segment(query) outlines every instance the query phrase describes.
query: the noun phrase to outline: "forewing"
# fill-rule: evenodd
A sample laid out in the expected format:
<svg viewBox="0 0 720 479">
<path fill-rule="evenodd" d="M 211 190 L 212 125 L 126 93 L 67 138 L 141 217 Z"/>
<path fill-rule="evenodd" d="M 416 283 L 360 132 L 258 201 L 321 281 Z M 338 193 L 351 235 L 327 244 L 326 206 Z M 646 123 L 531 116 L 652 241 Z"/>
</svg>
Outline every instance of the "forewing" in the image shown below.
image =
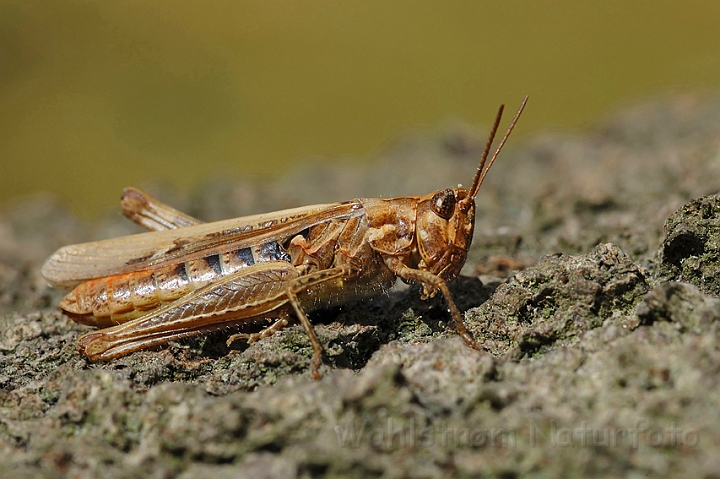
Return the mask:
<svg viewBox="0 0 720 479">
<path fill-rule="evenodd" d="M 87 280 L 143 270 L 243 248 L 271 241 L 282 241 L 307 228 L 326 221 L 361 216 L 365 212 L 357 201 L 309 206 L 269 213 L 195 225 L 176 229 L 145 233 L 63 247 L 56 252 L 47 260 L 42 269 L 42 276 L 54 286 L 68 289 Z"/>
</svg>

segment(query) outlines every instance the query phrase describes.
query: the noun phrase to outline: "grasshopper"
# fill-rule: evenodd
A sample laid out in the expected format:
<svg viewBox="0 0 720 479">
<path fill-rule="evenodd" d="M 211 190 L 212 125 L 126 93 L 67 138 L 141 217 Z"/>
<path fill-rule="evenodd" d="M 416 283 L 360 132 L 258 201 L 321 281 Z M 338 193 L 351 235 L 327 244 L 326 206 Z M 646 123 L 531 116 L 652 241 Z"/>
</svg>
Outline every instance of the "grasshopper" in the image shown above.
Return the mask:
<svg viewBox="0 0 720 479">
<path fill-rule="evenodd" d="M 484 179 L 512 131 L 527 102 L 526 96 L 491 159 L 485 164 L 505 107 L 501 105 L 470 188 L 446 188 L 426 195 L 385 199 L 367 198 L 330 204 L 322 204 L 208 223 L 204 223 L 166 205 L 136 188 L 125 188 L 122 198 L 123 214 L 151 232 L 63 247 L 53 254 L 42 267 L 42 275 L 51 285 L 71 290 L 59 304 L 63 312 L 78 323 L 104 328 L 85 334 L 78 339 L 79 352 L 93 362 L 108 360 L 173 340 L 252 322 L 271 320 L 270 324 L 257 333 L 231 335 L 226 344 L 242 338 L 250 343 L 272 335 L 288 325 L 293 313 L 308 335 L 313 349 L 312 378 L 320 379 L 322 347 L 305 312 L 387 292 L 397 279 L 422 285 L 422 300 L 442 292 L 459 335 L 470 348 L 481 349 L 465 326 L 446 284 L 457 276 L 465 262 L 474 231 L 475 198 Z"/>
</svg>

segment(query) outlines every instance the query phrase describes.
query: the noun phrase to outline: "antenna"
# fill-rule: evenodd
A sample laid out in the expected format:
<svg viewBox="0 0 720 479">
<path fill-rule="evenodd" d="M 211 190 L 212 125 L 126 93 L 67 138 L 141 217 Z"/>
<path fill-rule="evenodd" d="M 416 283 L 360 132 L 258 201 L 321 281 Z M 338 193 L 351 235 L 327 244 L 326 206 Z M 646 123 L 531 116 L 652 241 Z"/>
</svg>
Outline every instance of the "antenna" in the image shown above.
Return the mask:
<svg viewBox="0 0 720 479">
<path fill-rule="evenodd" d="M 528 99 L 528 96 L 525 97 L 494 154 L 487 163 L 487 167 L 485 167 L 486 160 L 500 122 L 504 109 L 504 105 L 500 106 L 492 129 L 475 176 L 473 182 L 467 201 L 474 199 L 477 194 L 484 179 L 504 145 L 515 126 L 520 116 L 524 109 Z"/>
</svg>

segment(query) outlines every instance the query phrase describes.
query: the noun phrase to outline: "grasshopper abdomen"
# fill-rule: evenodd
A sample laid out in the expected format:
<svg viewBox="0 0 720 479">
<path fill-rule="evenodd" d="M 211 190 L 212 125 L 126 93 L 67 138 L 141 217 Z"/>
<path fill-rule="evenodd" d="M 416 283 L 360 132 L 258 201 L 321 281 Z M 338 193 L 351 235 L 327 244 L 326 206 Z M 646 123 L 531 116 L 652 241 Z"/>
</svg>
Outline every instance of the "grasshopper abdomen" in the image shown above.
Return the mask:
<svg viewBox="0 0 720 479">
<path fill-rule="evenodd" d="M 284 247 L 275 241 L 262 244 L 164 266 L 151 270 L 139 271 L 90 280 L 80 284 L 67 294 L 60 304 L 60 308 L 76 322 L 97 327 L 105 327 L 123 323 L 137 318 L 161 306 L 172 302 L 190 293 L 223 277 L 255 264 L 268 261 L 283 261 L 290 262 L 291 258 Z"/>
</svg>

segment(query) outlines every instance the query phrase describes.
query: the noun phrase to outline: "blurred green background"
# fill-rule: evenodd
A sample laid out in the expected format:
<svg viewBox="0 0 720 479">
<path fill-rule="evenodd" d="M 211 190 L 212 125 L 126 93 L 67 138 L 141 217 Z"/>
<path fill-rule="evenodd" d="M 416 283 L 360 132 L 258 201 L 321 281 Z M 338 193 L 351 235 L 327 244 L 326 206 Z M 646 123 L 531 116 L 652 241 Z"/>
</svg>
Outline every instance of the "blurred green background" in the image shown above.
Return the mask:
<svg viewBox="0 0 720 479">
<path fill-rule="evenodd" d="M 47 190 L 62 196 L 75 211 L 89 217 L 116 203 L 122 187 L 159 179 L 187 188 L 218 170 L 263 178 L 283 173 L 310 155 L 362 160 L 407 129 L 433 130 L 457 118 L 487 128 L 502 101 L 513 111 L 526 93 L 532 98 L 514 139 L 542 129 L 579 129 L 626 103 L 680 91 L 720 89 L 720 4 L 716 1 L 454 1 L 229 0 L 65 1 L 0 1 L 0 207 L 20 196 Z"/>
</svg>

